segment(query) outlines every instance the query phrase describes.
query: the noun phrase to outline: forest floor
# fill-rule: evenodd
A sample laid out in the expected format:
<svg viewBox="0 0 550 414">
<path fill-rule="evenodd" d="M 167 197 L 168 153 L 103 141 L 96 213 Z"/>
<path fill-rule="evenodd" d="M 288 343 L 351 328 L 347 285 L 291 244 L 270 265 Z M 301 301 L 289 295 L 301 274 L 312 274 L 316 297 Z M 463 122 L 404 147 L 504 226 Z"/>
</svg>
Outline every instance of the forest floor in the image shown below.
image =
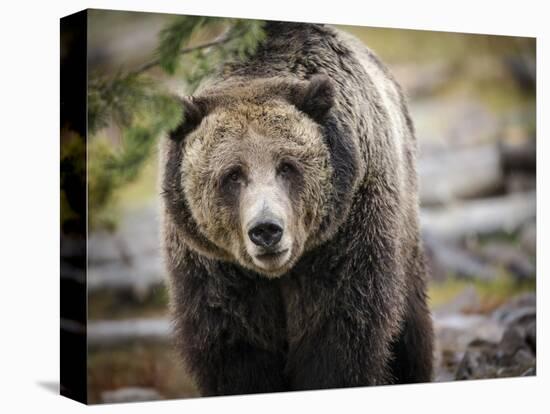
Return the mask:
<svg viewBox="0 0 550 414">
<path fill-rule="evenodd" d="M 105 402 L 190 397 L 198 396 L 193 384 L 185 374 L 170 338 L 170 324 L 167 313 L 168 299 L 162 276 L 162 266 L 158 248 L 158 240 L 151 234 L 157 234 L 156 206 L 152 203 L 127 214 L 116 235 L 105 233 L 94 234 L 90 239 L 89 306 L 88 342 L 89 346 L 88 377 L 91 402 Z M 491 280 L 471 280 L 449 275 L 442 280 L 431 280 L 428 291 L 436 335 L 434 380 L 439 382 L 466 379 L 494 378 L 535 374 L 536 361 L 535 296 L 535 279 L 520 280 L 505 271 Z"/>
</svg>

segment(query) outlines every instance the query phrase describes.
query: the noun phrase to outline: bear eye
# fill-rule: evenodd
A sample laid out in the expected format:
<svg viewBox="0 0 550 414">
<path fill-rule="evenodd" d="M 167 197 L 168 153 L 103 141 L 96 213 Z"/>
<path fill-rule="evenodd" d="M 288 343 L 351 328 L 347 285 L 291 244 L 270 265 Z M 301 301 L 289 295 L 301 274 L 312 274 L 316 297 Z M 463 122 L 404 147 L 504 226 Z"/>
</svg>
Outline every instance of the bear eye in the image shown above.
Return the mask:
<svg viewBox="0 0 550 414">
<path fill-rule="evenodd" d="M 278 170 L 279 174 L 284 175 L 288 175 L 296 171 L 296 169 L 294 165 L 291 162 L 285 161 L 279 165 Z"/>
<path fill-rule="evenodd" d="M 280 170 L 282 173 L 286 173 L 290 172 L 291 168 L 287 163 L 285 163 L 281 166 Z"/>
<path fill-rule="evenodd" d="M 238 183 L 242 180 L 243 176 L 242 171 L 238 168 L 232 168 L 224 177 L 223 182 L 233 184 Z"/>
</svg>

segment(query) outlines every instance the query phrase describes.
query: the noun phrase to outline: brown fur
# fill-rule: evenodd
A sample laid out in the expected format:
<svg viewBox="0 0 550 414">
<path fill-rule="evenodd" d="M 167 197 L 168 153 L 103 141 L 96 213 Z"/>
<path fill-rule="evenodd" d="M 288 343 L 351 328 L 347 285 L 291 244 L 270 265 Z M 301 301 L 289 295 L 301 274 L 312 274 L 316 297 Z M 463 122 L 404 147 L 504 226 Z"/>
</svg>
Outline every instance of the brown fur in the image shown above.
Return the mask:
<svg viewBox="0 0 550 414">
<path fill-rule="evenodd" d="M 303 24 L 269 23 L 266 41 L 254 57 L 244 63 L 229 64 L 203 85 L 192 99 L 183 100 L 187 120 L 163 142 L 164 250 L 170 278 L 172 307 L 180 349 L 188 368 L 204 395 L 243 393 L 426 381 L 431 380 L 432 326 L 425 298 L 425 267 L 419 236 L 414 131 L 399 87 L 376 57 L 356 40 L 329 27 Z M 247 232 L 257 198 L 264 199 L 270 216 L 278 216 L 284 232 L 280 244 L 289 247 L 288 257 L 265 266 L 253 257 L 258 248 L 251 243 Z M 280 172 L 284 163 L 291 165 L 285 174 Z"/>
</svg>

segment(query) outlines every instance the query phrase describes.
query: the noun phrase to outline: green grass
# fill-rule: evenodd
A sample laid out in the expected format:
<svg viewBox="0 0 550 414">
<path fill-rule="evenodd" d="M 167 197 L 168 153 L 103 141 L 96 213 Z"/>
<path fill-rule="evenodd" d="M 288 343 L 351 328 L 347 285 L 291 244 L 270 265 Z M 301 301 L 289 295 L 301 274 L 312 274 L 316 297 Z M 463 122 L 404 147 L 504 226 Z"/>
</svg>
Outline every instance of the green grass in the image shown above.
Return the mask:
<svg viewBox="0 0 550 414">
<path fill-rule="evenodd" d="M 472 281 L 451 277 L 447 280 L 442 282 L 431 282 L 428 289 L 428 301 L 431 309 L 436 309 L 441 306 L 451 302 L 462 292 L 468 287 L 473 286 L 479 297 L 480 301 L 479 306 L 475 309 L 466 309 L 467 312 L 482 313 L 490 312 L 506 302 L 513 297 L 522 293 L 529 292 L 534 292 L 536 287 L 535 279 L 528 281 L 519 282 L 511 275 L 503 269 L 500 274 L 493 280 L 489 281 L 481 281 L 483 280 Z"/>
</svg>

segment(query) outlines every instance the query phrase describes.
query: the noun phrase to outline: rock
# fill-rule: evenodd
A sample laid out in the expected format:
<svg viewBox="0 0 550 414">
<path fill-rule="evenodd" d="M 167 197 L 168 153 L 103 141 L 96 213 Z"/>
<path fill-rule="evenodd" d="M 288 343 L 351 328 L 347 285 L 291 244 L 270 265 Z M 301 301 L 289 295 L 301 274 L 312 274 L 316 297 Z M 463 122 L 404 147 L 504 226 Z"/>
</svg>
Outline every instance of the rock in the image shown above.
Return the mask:
<svg viewBox="0 0 550 414">
<path fill-rule="evenodd" d="M 464 352 L 472 341 L 478 340 L 495 341 L 500 340 L 504 331 L 503 325 L 493 318 L 487 316 L 471 314 L 450 313 L 445 315 L 434 314 L 434 329 L 442 350 L 450 350 L 456 352 Z"/>
<path fill-rule="evenodd" d="M 436 347 L 435 353 L 434 376 L 434 381 L 437 382 L 451 381 L 455 379 L 455 375 L 456 369 L 461 360 L 463 356 L 463 353 L 456 352 L 449 350 L 444 349 L 440 350 Z"/>
<path fill-rule="evenodd" d="M 527 343 L 530 347 L 532 351 L 536 354 L 536 320 L 533 320 L 530 324 L 526 326 L 525 331 L 525 339 Z"/>
<path fill-rule="evenodd" d="M 464 379 L 494 378 L 533 375 L 536 370 L 536 310 L 533 304 L 533 295 L 523 295 L 516 298 L 496 311 L 492 318 L 507 326 L 500 341 L 491 341 L 476 339 L 469 344 L 462 360 L 458 366 L 455 379 Z"/>
<path fill-rule="evenodd" d="M 530 318 L 534 319 L 536 314 L 536 295 L 533 291 L 528 293 L 522 294 L 515 297 L 505 304 L 500 307 L 494 312 L 493 317 L 501 323 L 505 325 L 510 325 L 526 318 Z"/>
<path fill-rule="evenodd" d="M 105 391 L 101 393 L 101 401 L 104 403 L 113 403 L 134 402 L 158 400 L 165 399 L 157 391 L 151 388 L 133 387 L 126 387 L 115 390 L 109 391 Z"/>
<path fill-rule="evenodd" d="M 491 360 L 491 354 L 494 352 L 495 344 L 488 341 L 477 340 L 472 342 L 469 347 L 458 367 L 455 377 L 456 380 L 471 379 L 488 378 L 495 377 L 497 370 Z"/>
<path fill-rule="evenodd" d="M 498 346 L 495 350 L 496 355 L 505 365 L 509 365 L 513 364 L 513 358 L 515 358 L 517 353 L 522 349 L 529 350 L 530 348 L 526 342 L 524 332 L 518 327 L 512 324 L 505 332 Z"/>
<path fill-rule="evenodd" d="M 533 366 L 533 368 L 536 364 L 536 359 L 534 355 L 530 352 L 525 349 L 519 349 L 514 356 L 517 362 L 520 366 Z"/>
<path fill-rule="evenodd" d="M 536 369 L 535 367 L 531 367 L 523 373 L 522 372 L 521 376 L 532 376 L 536 375 Z"/>
<path fill-rule="evenodd" d="M 529 351 L 524 342 L 520 342 L 516 333 L 510 335 L 513 339 L 508 338 L 502 340 L 507 341 L 513 341 L 510 343 L 495 343 L 484 341 L 477 341 L 470 344 L 463 358 L 458 367 L 455 378 L 456 380 L 467 379 L 498 378 L 519 376 L 523 375 L 531 369 L 535 369 L 536 363 L 536 356 Z"/>
<path fill-rule="evenodd" d="M 523 307 L 510 309 L 500 309 L 495 312 L 495 317 L 502 323 L 508 326 L 514 323 L 525 321 L 527 319 L 535 320 L 535 316 L 536 308 L 533 306 L 527 306 Z"/>
</svg>

